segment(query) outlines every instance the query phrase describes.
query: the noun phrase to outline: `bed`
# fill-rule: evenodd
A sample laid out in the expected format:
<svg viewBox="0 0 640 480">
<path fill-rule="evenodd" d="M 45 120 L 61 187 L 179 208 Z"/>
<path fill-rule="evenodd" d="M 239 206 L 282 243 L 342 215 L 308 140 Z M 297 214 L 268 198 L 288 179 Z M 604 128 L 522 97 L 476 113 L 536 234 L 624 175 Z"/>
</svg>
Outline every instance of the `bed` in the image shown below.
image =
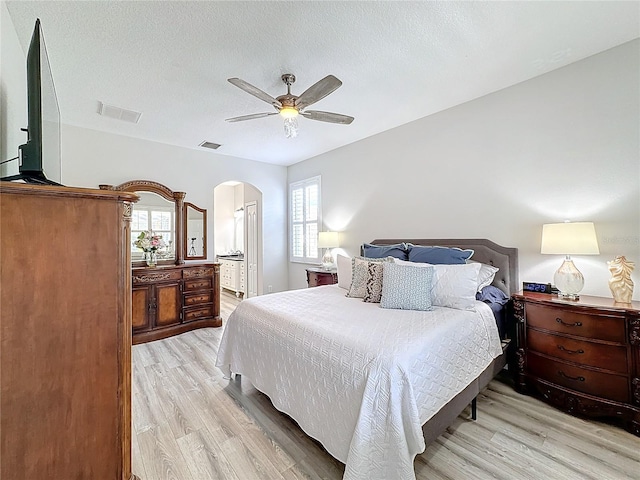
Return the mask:
<svg viewBox="0 0 640 480">
<path fill-rule="evenodd" d="M 216 364 L 227 375 L 243 375 L 260 391 L 268 395 L 276 408 L 292 417 L 309 436 L 319 441 L 330 454 L 345 464 L 344 479 L 414 480 L 413 459 L 450 424 L 505 365 L 506 357 L 492 310 L 483 302 L 474 302 L 473 309 L 463 310 L 436 306 L 430 311 L 388 309 L 345 296 L 345 290 L 335 284 L 307 289 L 284 292 L 242 301 L 229 318 L 221 341 Z M 487 240 L 461 240 L 427 239 L 407 240 L 383 239 L 370 242 L 377 245 L 388 245 L 405 242 L 417 245 L 436 245 L 474 250 L 473 261 L 499 268 L 491 284 L 508 295 L 517 289 L 517 250 L 500 246 Z"/>
</svg>

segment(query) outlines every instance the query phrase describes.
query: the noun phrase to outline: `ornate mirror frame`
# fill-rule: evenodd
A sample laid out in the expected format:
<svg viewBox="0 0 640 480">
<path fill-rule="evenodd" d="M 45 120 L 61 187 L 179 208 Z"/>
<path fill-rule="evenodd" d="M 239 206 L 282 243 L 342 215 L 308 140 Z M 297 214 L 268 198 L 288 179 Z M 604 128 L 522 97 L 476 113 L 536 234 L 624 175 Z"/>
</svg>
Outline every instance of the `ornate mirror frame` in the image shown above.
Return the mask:
<svg viewBox="0 0 640 480">
<path fill-rule="evenodd" d="M 184 211 L 184 198 L 187 192 L 175 192 L 160 183 L 144 180 L 133 180 L 116 186 L 108 185 L 99 185 L 99 189 L 106 190 L 132 192 L 139 192 L 141 191 L 154 193 L 175 204 L 175 262 L 168 261 L 158 261 L 159 264 L 167 264 L 174 263 L 178 265 L 184 264 L 184 241 L 185 235 L 183 215 Z M 145 266 L 145 261 L 132 262 L 132 266 Z"/>
<path fill-rule="evenodd" d="M 183 246 L 184 250 L 184 258 L 187 260 L 207 259 L 207 210 L 188 202 L 184 202 L 183 226 L 184 238 Z M 189 236 L 188 222 L 189 218 L 188 211 L 190 208 L 202 214 L 203 219 L 202 234 L 203 238 L 202 255 L 190 255 L 191 246 L 189 242 L 191 240 Z"/>
</svg>

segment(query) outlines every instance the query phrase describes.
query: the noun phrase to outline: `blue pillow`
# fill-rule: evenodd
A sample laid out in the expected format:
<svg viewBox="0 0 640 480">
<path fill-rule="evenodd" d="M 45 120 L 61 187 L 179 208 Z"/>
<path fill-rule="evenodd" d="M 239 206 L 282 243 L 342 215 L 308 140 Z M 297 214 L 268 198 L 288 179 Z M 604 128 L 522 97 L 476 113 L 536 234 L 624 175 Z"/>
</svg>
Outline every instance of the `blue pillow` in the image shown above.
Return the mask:
<svg viewBox="0 0 640 480">
<path fill-rule="evenodd" d="M 495 303 L 500 305 L 504 305 L 509 301 L 509 296 L 505 294 L 502 290 L 492 285 L 489 285 L 482 288 L 481 291 L 476 294 L 476 299 L 483 302 L 488 303 Z"/>
<path fill-rule="evenodd" d="M 408 258 L 410 262 L 414 262 L 434 264 L 465 264 L 467 260 L 473 255 L 474 250 L 464 250 L 454 247 L 428 246 L 424 246 L 408 244 Z"/>
<path fill-rule="evenodd" d="M 476 299 L 485 303 L 491 308 L 496 321 L 501 339 L 506 337 L 506 308 L 505 306 L 509 300 L 509 296 L 505 294 L 502 290 L 492 285 L 489 285 L 482 288 L 480 292 L 476 293 Z"/>
<path fill-rule="evenodd" d="M 389 256 L 403 260 L 407 260 L 408 258 L 406 244 L 402 243 L 389 245 L 375 245 L 366 243 L 362 245 L 363 257 L 370 258 L 385 258 Z"/>
<path fill-rule="evenodd" d="M 397 309 L 427 311 L 432 310 L 431 292 L 434 267 L 424 267 L 398 264 L 390 262 L 383 264 L 383 277 L 382 292 L 380 306 L 386 309 Z"/>
</svg>

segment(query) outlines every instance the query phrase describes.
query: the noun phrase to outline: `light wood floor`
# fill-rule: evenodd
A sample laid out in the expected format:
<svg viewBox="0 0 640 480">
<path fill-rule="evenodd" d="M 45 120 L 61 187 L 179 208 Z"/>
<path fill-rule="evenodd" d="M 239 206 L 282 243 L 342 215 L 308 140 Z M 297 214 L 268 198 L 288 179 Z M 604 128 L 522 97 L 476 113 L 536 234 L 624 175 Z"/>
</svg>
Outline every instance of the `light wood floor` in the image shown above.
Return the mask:
<svg viewBox="0 0 640 480">
<path fill-rule="evenodd" d="M 143 480 L 202 480 L 225 479 L 246 480 L 341 479 L 344 467 L 301 431 L 291 419 L 275 410 L 266 396 L 257 391 L 246 381 L 226 381 L 214 364 L 222 329 L 209 328 L 186 333 L 178 336 L 133 347 L 132 448 L 133 472 Z M 471 421 L 468 410 L 434 443 L 415 459 L 415 469 L 418 480 L 547 479 L 590 479 L 599 480 L 640 479 L 640 439 L 619 428 L 600 423 L 581 420 L 558 411 L 535 399 L 517 394 L 509 385 L 494 380 L 478 399 L 478 421 Z M 223 320 L 227 319 L 237 302 L 234 296 L 222 294 Z"/>
</svg>

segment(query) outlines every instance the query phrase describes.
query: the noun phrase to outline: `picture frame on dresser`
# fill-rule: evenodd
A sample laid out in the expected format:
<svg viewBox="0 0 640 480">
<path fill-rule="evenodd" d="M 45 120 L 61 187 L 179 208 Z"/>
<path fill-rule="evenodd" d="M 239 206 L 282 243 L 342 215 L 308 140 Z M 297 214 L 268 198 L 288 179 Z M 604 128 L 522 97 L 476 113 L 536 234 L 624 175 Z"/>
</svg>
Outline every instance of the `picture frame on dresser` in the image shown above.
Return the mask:
<svg viewBox="0 0 640 480">
<path fill-rule="evenodd" d="M 548 403 L 572 415 L 605 420 L 618 424 L 636 436 L 640 436 L 640 302 L 617 304 L 613 299 L 582 295 L 578 301 L 563 300 L 556 295 L 530 292 L 520 292 L 513 295 L 513 313 L 517 334 L 515 385 L 518 391 L 540 397 Z"/>
</svg>

